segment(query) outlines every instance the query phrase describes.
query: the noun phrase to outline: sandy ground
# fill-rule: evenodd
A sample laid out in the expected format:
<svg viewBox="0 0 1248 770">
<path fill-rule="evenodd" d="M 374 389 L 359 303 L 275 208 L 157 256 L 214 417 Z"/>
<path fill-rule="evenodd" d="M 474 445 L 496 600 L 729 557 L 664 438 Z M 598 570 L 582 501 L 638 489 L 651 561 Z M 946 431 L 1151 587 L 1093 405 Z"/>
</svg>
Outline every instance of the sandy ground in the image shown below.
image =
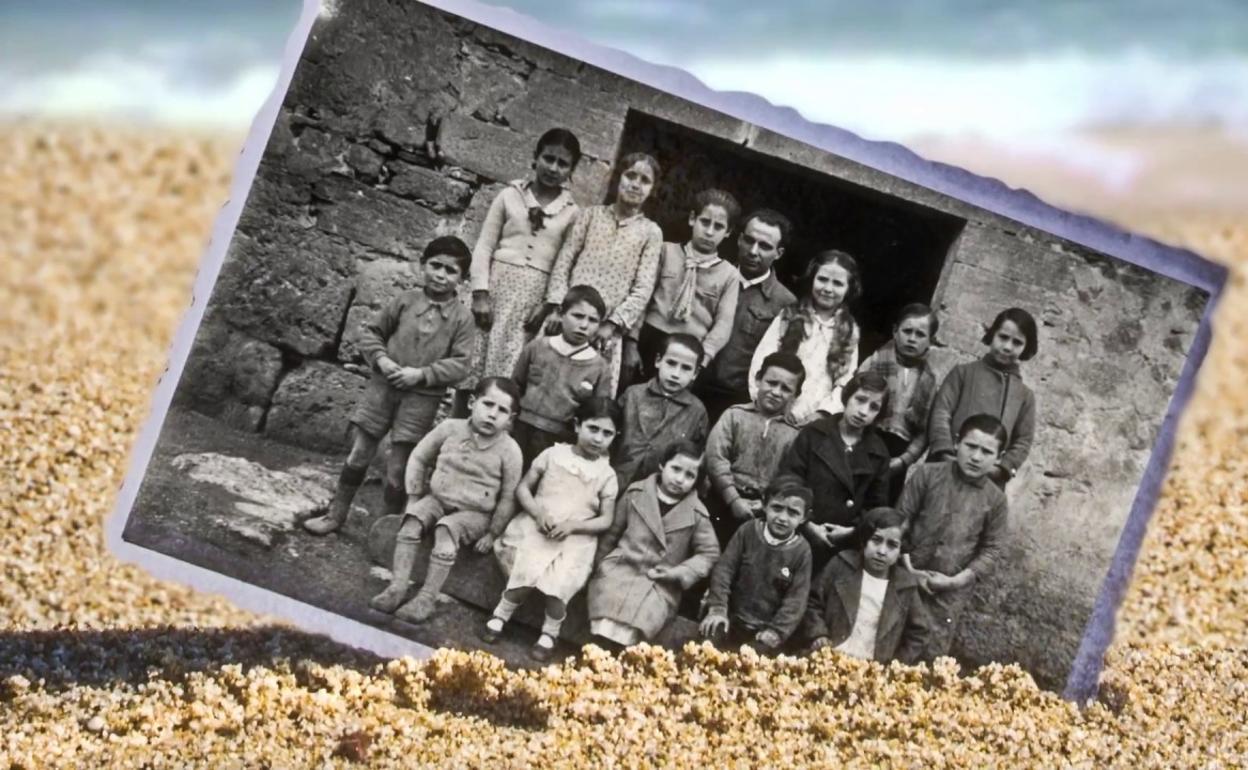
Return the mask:
<svg viewBox="0 0 1248 770">
<path fill-rule="evenodd" d="M 1248 207 L 1240 196 L 1248 152 L 1234 138 L 1199 133 L 1097 136 L 1132 155 L 1132 172 L 1106 185 L 1079 166 L 965 146 L 925 147 L 924 153 L 1034 187 L 1045 199 L 1083 209 L 1219 260 L 1235 268 L 1198 395 L 1183 425 L 1171 473 L 1120 621 L 1099 701 L 1081 709 L 1037 688 L 1024 672 L 997 665 L 959 675 L 954 665 L 887 669 L 834 656 L 770 660 L 691 647 L 677 653 L 641 648 L 614 660 L 590 649 L 579 664 L 519 672 L 482 653 L 444 652 L 431 661 L 381 661 L 236 610 L 225 601 L 154 580 L 107 555 L 101 533 L 174 327 L 186 306 L 195 266 L 227 184 L 238 140 L 111 129 L 11 126 L 0 129 L 0 454 L 0 624 L 0 766 L 271 767 L 338 766 L 577 767 L 797 765 L 843 763 L 850 766 L 1239 767 L 1248 764 L 1248 652 L 1248 526 L 1245 439 L 1248 434 L 1248 349 L 1240 342 L 1248 327 L 1242 267 L 1248 264 Z"/>
</svg>

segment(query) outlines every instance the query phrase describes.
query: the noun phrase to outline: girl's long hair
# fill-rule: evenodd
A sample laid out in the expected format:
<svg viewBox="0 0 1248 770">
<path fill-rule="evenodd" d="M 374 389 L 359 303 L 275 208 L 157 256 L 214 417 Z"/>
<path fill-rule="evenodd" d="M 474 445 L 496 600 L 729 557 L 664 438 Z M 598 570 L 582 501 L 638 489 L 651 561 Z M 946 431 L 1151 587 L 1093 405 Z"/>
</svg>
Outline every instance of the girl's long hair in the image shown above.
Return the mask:
<svg viewBox="0 0 1248 770">
<path fill-rule="evenodd" d="M 811 297 L 814 278 L 820 268 L 829 264 L 840 266 L 848 275 L 848 287 L 844 298 L 835 312 L 834 318 L 836 334 L 829 347 L 826 363 L 828 374 L 834 383 L 848 372 L 856 340 L 856 323 L 848 307 L 861 293 L 860 270 L 854 258 L 845 252 L 837 250 L 828 250 L 818 253 L 809 263 L 803 275 L 804 296 L 796 308 L 786 308 L 781 315 L 786 324 L 779 346 L 781 352 L 796 354 L 799 346 L 807 337 L 808 322 L 813 323 L 815 311 Z"/>
</svg>

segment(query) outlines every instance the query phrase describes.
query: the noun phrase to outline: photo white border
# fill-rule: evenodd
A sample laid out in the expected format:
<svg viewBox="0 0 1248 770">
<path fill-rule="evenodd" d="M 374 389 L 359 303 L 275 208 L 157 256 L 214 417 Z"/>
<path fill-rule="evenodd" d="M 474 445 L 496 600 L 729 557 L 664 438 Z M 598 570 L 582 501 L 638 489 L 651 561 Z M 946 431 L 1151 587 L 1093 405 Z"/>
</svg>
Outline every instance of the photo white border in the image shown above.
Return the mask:
<svg viewBox="0 0 1248 770">
<path fill-rule="evenodd" d="M 451 13 L 913 183 L 1209 292 L 1210 300 L 1189 352 L 1075 659 L 1063 696 L 1082 703 L 1095 695 L 1104 654 L 1112 640 L 1115 618 L 1161 489 L 1173 448 L 1178 420 L 1193 391 L 1195 378 L 1209 347 L 1212 317 L 1227 278 L 1227 269 L 1194 253 L 1131 234 L 1099 220 L 1059 210 L 1026 191 L 944 164 L 927 161 L 900 144 L 867 140 L 845 130 L 807 121 L 795 109 L 777 106 L 751 93 L 713 91 L 684 70 L 651 64 L 624 52 L 594 44 L 508 9 L 468 0 L 406 0 Z M 137 438 L 113 512 L 105 523 L 106 544 L 117 559 L 140 566 L 156 577 L 220 595 L 247 610 L 284 619 L 304 629 L 388 657 L 426 657 L 434 651 L 428 646 L 233 578 L 124 541 L 122 537 L 198 329 L 262 157 L 313 26 L 322 13 L 321 0 L 304 0 L 300 19 L 286 42 L 280 74 L 274 89 L 255 118 L 235 168 L 229 199 L 218 215 L 194 283 L 191 303 L 176 332 L 166 367 L 153 394 L 151 410 Z M 324 0 L 330 14 L 334 0 Z"/>
</svg>

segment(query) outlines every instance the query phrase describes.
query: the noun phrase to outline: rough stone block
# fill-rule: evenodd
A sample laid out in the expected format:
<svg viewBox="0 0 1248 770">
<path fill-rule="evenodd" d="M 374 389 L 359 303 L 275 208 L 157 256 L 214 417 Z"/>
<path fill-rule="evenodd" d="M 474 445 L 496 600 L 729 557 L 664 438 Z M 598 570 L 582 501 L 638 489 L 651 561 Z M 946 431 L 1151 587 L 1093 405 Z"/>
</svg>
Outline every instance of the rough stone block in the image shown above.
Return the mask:
<svg viewBox="0 0 1248 770">
<path fill-rule="evenodd" d="M 340 136 L 309 127 L 303 130 L 294 141 L 294 146 L 285 158 L 285 168 L 287 172 L 299 176 L 315 178 L 327 173 L 349 173 L 350 169 L 344 161 L 344 156 L 349 146 L 347 141 Z"/>
<path fill-rule="evenodd" d="M 508 57 L 487 49 L 475 41 L 467 40 L 461 46 L 460 80 L 458 84 L 459 102 L 458 112 L 473 115 L 487 122 L 497 122 L 508 104 L 524 93 L 533 65 L 521 59 Z"/>
<path fill-rule="evenodd" d="M 387 142 L 413 152 L 424 146 L 427 134 L 428 111 L 414 105 L 398 104 L 377 111 L 373 119 L 373 131 Z"/>
<path fill-rule="evenodd" d="M 363 359 L 358 347 L 362 327 L 394 297 L 403 292 L 423 285 L 419 263 L 386 259 L 362 263 L 356 275 L 354 297 L 346 317 L 338 358 L 343 361 L 358 361 Z"/>
<path fill-rule="evenodd" d="M 479 235 L 484 220 L 493 201 L 507 185 L 496 183 L 483 186 L 476 191 L 471 200 L 470 204 L 457 225 L 454 233 L 464 240 L 470 247 L 474 246 Z"/>
<path fill-rule="evenodd" d="M 351 412 L 363 393 L 366 382 L 365 378 L 351 373 L 336 365 L 320 361 L 308 361 L 282 379 L 274 395 L 265 428 L 265 435 L 286 443 L 328 452 L 343 452 L 348 449 L 349 419 Z"/>
<path fill-rule="evenodd" d="M 437 229 L 439 218 L 437 214 L 414 203 L 378 189 L 350 180 L 330 177 L 322 180 L 315 187 L 316 194 L 328 202 L 320 208 L 316 220 L 317 227 L 322 230 L 366 246 L 383 253 L 410 259 L 417 258 L 426 243 Z"/>
<path fill-rule="evenodd" d="M 470 185 L 432 169 L 395 160 L 388 165 L 392 175 L 387 185 L 387 189 L 396 195 L 416 201 L 438 213 L 450 213 L 464 210 L 473 193 Z"/>
<path fill-rule="evenodd" d="M 349 250 L 342 242 L 315 230 L 296 230 L 280 226 L 255 237 L 239 232 L 232 242 L 211 300 L 215 310 L 235 328 L 255 338 L 309 357 L 326 355 L 336 348 L 351 289 L 354 263 Z"/>
<path fill-rule="evenodd" d="M 350 144 L 345 152 L 344 161 L 358 176 L 370 181 L 376 181 L 381 171 L 384 160 L 378 153 L 363 145 L 357 144 Z"/>
<path fill-rule="evenodd" d="M 530 78 L 527 91 L 508 105 L 503 114 L 508 124 L 513 130 L 526 136 L 531 144 L 537 141 L 541 134 L 554 126 L 565 126 L 577 135 L 583 152 L 589 157 L 611 162 L 617 153 L 629 105 L 610 94 L 584 87 L 577 82 L 539 70 Z"/>
<path fill-rule="evenodd" d="M 205 414 L 216 417 L 235 427 L 250 431 L 256 431 L 261 424 L 282 370 L 282 356 L 277 348 L 233 330 L 223 320 L 211 318 L 200 325 L 175 396 L 177 401 Z"/>
<path fill-rule="evenodd" d="M 438 143 L 442 158 L 446 163 L 464 168 L 495 182 L 504 182 L 523 177 L 528 170 L 534 143 L 538 137 L 521 134 L 500 126 L 482 122 L 466 115 L 452 114 L 444 117 L 440 124 Z"/>
</svg>

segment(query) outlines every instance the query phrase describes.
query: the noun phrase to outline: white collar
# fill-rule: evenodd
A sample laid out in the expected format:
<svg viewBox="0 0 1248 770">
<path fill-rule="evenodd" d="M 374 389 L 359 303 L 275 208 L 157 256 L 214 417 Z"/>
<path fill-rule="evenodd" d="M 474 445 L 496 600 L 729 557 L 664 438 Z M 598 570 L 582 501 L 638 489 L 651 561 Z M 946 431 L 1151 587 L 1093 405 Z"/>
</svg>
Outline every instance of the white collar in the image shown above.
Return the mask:
<svg viewBox="0 0 1248 770">
<path fill-rule="evenodd" d="M 747 289 L 753 286 L 759 285 L 767 281 L 771 277 L 772 273 L 770 268 L 762 275 L 753 279 L 746 279 L 743 275 L 741 279 L 741 289 Z"/>
</svg>

